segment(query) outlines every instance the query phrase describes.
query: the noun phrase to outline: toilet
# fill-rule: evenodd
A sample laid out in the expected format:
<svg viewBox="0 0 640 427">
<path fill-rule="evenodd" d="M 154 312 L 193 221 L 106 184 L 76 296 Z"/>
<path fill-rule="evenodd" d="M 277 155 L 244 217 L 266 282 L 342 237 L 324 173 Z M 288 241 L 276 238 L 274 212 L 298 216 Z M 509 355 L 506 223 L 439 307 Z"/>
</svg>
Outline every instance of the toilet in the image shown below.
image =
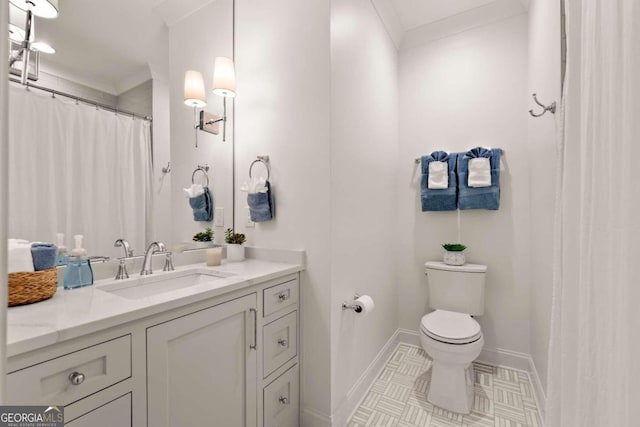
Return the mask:
<svg viewBox="0 0 640 427">
<path fill-rule="evenodd" d="M 428 286 L 428 302 L 433 311 L 422 317 L 420 327 L 420 341 L 426 353 L 433 359 L 430 387 L 427 397 L 428 401 L 437 406 L 458 413 L 469 414 L 473 405 L 475 376 L 472 362 L 478 357 L 482 349 L 484 341 L 480 325 L 472 316 L 478 316 L 484 314 L 486 266 L 473 264 L 454 266 L 435 261 L 425 263 Z"/>
</svg>

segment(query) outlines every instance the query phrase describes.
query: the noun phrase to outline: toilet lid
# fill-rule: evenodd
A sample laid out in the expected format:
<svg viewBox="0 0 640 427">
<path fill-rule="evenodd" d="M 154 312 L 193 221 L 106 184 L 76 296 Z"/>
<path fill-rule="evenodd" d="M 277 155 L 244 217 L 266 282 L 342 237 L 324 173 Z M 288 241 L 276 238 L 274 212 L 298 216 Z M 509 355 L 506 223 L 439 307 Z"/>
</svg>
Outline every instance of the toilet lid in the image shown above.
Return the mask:
<svg viewBox="0 0 640 427">
<path fill-rule="evenodd" d="M 476 341 L 481 335 L 481 328 L 477 321 L 467 314 L 460 313 L 443 310 L 436 310 L 422 317 L 421 328 L 424 333 L 436 340 L 448 343 L 457 344 L 464 344 Z"/>
</svg>

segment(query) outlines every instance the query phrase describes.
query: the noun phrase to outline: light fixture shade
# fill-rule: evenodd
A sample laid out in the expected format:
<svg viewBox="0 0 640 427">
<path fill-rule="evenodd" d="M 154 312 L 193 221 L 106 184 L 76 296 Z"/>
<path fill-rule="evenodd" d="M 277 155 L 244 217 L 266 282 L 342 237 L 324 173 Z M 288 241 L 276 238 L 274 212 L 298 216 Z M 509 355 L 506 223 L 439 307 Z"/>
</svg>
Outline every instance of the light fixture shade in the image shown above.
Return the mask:
<svg viewBox="0 0 640 427">
<path fill-rule="evenodd" d="M 206 106 L 205 88 L 202 73 L 194 70 L 190 70 L 185 72 L 184 89 L 184 103 L 189 106 L 201 108 Z"/>
<path fill-rule="evenodd" d="M 217 95 L 225 97 L 236 97 L 236 88 L 234 64 L 232 59 L 225 57 L 216 57 L 215 62 L 213 85 L 213 92 Z"/>
<path fill-rule="evenodd" d="M 47 54 L 55 54 L 55 49 L 51 46 L 45 42 L 38 41 L 36 42 L 31 43 L 31 49 L 37 51 Z"/>
<path fill-rule="evenodd" d="M 9 24 L 8 29 L 9 27 L 9 36 L 10 40 L 16 43 L 20 43 L 24 41 L 25 35 L 26 35 L 24 30 L 13 24 Z"/>
<path fill-rule="evenodd" d="M 57 18 L 59 9 L 58 0 L 10 0 L 10 3 L 21 9 L 26 11 L 29 10 L 36 16 L 44 18 Z"/>
</svg>

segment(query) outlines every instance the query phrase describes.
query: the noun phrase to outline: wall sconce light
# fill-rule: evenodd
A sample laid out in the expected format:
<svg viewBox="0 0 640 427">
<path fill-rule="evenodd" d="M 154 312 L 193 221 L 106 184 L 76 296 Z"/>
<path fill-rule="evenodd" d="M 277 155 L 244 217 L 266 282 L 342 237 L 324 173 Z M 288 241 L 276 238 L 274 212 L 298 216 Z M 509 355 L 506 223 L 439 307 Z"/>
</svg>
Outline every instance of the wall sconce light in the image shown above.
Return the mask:
<svg viewBox="0 0 640 427">
<path fill-rule="evenodd" d="M 184 94 L 184 101 L 186 105 L 194 107 L 194 127 L 196 130 L 196 147 L 198 146 L 197 137 L 197 129 L 217 135 L 219 132 L 218 124 L 222 122 L 223 128 L 223 142 L 226 141 L 226 124 L 227 120 L 226 99 L 230 97 L 235 97 L 236 90 L 234 64 L 232 59 L 224 57 L 216 57 L 215 62 L 213 81 L 213 93 L 223 97 L 223 115 L 220 116 L 201 110 L 198 115 L 197 109 L 206 107 L 206 100 L 204 84 L 202 74 L 197 71 L 190 70 L 185 73 Z"/>
</svg>

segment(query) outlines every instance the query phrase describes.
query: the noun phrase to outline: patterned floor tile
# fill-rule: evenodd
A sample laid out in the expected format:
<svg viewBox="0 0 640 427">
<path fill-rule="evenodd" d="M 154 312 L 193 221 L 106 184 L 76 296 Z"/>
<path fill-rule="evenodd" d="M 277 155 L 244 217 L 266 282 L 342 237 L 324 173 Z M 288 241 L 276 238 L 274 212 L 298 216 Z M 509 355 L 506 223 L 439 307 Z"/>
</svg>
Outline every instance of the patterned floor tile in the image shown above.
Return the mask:
<svg viewBox="0 0 640 427">
<path fill-rule="evenodd" d="M 431 376 L 432 361 L 422 348 L 400 343 L 346 426 L 349 427 L 542 427 L 528 373 L 480 363 L 474 363 L 475 376 L 474 401 L 471 413 L 466 415 L 451 412 L 433 405 L 427 399 Z"/>
</svg>

